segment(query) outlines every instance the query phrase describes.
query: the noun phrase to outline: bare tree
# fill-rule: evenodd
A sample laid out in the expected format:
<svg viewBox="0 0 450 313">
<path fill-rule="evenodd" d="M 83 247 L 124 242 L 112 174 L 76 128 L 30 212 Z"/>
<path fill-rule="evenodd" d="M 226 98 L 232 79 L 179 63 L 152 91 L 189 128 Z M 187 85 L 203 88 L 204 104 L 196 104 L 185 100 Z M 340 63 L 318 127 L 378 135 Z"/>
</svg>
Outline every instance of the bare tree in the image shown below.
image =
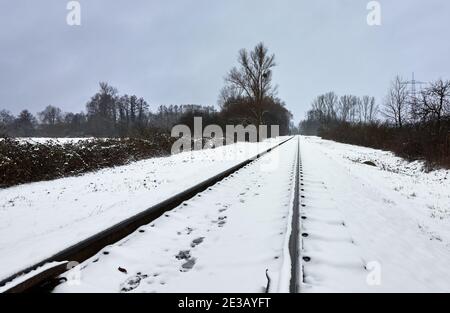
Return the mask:
<svg viewBox="0 0 450 313">
<path fill-rule="evenodd" d="M 447 114 L 450 114 L 450 81 L 444 81 L 440 79 L 436 81 L 431 83 L 429 87 L 422 91 L 420 99 L 416 102 L 416 106 L 413 108 L 413 114 L 419 117 L 423 121 L 430 121 L 435 123 L 435 131 L 436 135 L 440 135 L 442 131 L 442 123 Z"/>
<path fill-rule="evenodd" d="M 226 81 L 232 89 L 240 95 L 250 99 L 251 110 L 256 126 L 262 125 L 264 112 L 263 105 L 265 98 L 274 96 L 277 89 L 272 86 L 272 69 L 276 66 L 274 54 L 270 55 L 269 54 L 268 50 L 263 43 L 260 43 L 250 52 L 244 49 L 240 51 L 238 59 L 239 67 L 234 67 L 229 73 L 226 78 Z"/>
<path fill-rule="evenodd" d="M 404 124 L 408 119 L 409 107 L 407 86 L 401 77 L 397 76 L 392 83 L 388 95 L 385 100 L 383 113 L 385 117 L 394 122 L 397 127 L 402 128 Z"/>
<path fill-rule="evenodd" d="M 233 86 L 227 85 L 222 88 L 219 95 L 218 104 L 221 109 L 223 108 L 225 104 L 234 99 L 235 100 L 239 98 L 240 96 L 240 94 L 238 90 Z"/>
<path fill-rule="evenodd" d="M 118 97 L 118 93 L 117 89 L 101 81 L 100 85 L 100 89 L 91 99 L 86 105 L 89 129 L 90 133 L 95 136 L 111 136 L 115 135 L 115 131 L 117 119 Z"/>
<path fill-rule="evenodd" d="M 326 115 L 327 122 L 330 122 L 336 120 L 337 116 L 337 111 L 336 113 L 337 107 L 339 102 L 338 97 L 334 92 L 329 92 L 323 95 L 323 101 L 326 111 L 325 115 Z"/>
<path fill-rule="evenodd" d="M 365 124 L 373 122 L 375 119 L 378 111 L 378 107 L 375 102 L 375 98 L 373 97 L 367 96 L 363 96 L 358 103 L 359 118 L 361 123 L 365 123 Z"/>
<path fill-rule="evenodd" d="M 68 113 L 64 115 L 64 135 L 67 135 L 79 137 L 84 136 L 86 132 L 87 120 L 86 116 L 84 112 L 79 112 L 81 113 Z"/>
<path fill-rule="evenodd" d="M 37 124 L 36 118 L 27 110 L 23 110 L 14 121 L 14 127 L 15 135 L 18 136 L 28 137 L 34 135 L 36 126 Z"/>
<path fill-rule="evenodd" d="M 356 96 L 350 95 L 343 95 L 345 96 L 341 96 L 338 103 L 338 107 L 337 111 L 338 117 L 341 122 L 351 122 L 355 121 L 356 117 L 357 107 L 358 103 L 358 99 Z"/>
<path fill-rule="evenodd" d="M 15 118 L 10 112 L 5 110 L 1 110 L 0 113 L 0 137 L 8 135 L 13 125 Z"/>
<path fill-rule="evenodd" d="M 325 95 L 319 95 L 313 100 L 312 105 L 312 109 L 315 120 L 316 119 L 323 123 L 324 122 L 326 121 L 326 116 L 327 110 L 326 106 Z"/>
<path fill-rule="evenodd" d="M 38 113 L 38 116 L 42 124 L 50 126 L 54 126 L 62 121 L 63 118 L 61 109 L 58 108 L 53 106 L 47 106 L 43 111 Z"/>
</svg>

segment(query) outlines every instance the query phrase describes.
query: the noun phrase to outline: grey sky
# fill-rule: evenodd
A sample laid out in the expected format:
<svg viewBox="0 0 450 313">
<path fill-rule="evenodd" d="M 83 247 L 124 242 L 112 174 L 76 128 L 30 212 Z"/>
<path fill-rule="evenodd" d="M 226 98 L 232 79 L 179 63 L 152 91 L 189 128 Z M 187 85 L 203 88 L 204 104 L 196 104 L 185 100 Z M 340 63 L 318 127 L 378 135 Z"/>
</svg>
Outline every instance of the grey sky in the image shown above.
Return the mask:
<svg viewBox="0 0 450 313">
<path fill-rule="evenodd" d="M 397 73 L 409 77 L 414 70 L 419 79 L 426 81 L 441 77 L 450 78 L 450 44 L 448 33 L 450 29 L 450 2 L 446 0 L 380 0 L 382 7 L 382 27 L 369 27 L 366 22 L 368 0 L 172 0 L 80 0 L 82 8 L 82 26 L 72 28 L 66 24 L 66 0 L 0 0 L 0 109 L 8 109 L 15 113 L 26 107 L 35 113 L 51 103 L 68 111 L 80 111 L 98 88 L 98 81 L 107 81 L 124 93 L 132 93 L 145 98 L 153 108 L 160 104 L 215 104 L 226 73 L 235 63 L 239 48 L 251 48 L 261 40 L 276 54 L 278 66 L 273 76 L 279 87 L 279 95 L 294 114 L 296 122 L 303 117 L 313 98 L 320 93 L 333 90 L 340 94 L 346 93 L 374 95 L 381 101 L 391 80 Z"/>
</svg>

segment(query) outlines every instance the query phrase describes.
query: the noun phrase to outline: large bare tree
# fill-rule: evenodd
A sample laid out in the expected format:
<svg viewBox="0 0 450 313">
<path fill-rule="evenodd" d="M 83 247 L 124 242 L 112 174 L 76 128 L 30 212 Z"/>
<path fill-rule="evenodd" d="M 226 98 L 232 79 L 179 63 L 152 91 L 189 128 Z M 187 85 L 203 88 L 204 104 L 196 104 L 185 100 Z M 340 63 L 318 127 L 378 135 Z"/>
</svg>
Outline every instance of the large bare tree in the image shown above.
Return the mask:
<svg viewBox="0 0 450 313">
<path fill-rule="evenodd" d="M 238 58 L 239 66 L 234 68 L 230 71 L 225 79 L 234 94 L 238 94 L 251 100 L 249 103 L 253 117 L 256 126 L 263 124 L 264 112 L 263 104 L 266 98 L 275 96 L 276 89 L 272 84 L 272 69 L 276 66 L 275 59 L 275 55 L 269 53 L 267 48 L 263 43 L 259 43 L 253 50 L 249 52 L 244 49 L 240 50 Z M 231 93 L 230 89 L 223 92 Z"/>
<path fill-rule="evenodd" d="M 407 89 L 407 86 L 404 81 L 400 76 L 396 76 L 394 80 L 391 82 L 391 86 L 388 94 L 385 100 L 383 113 L 385 117 L 394 122 L 397 127 L 402 128 L 408 118 L 409 112 L 409 97 Z"/>
<path fill-rule="evenodd" d="M 441 135 L 442 127 L 442 123 L 447 114 L 450 114 L 450 80 L 445 81 L 441 79 L 431 83 L 429 87 L 422 91 L 420 98 L 413 110 L 414 115 L 419 117 L 422 121 L 430 121 L 435 123 L 435 131 L 436 135 Z"/>
</svg>

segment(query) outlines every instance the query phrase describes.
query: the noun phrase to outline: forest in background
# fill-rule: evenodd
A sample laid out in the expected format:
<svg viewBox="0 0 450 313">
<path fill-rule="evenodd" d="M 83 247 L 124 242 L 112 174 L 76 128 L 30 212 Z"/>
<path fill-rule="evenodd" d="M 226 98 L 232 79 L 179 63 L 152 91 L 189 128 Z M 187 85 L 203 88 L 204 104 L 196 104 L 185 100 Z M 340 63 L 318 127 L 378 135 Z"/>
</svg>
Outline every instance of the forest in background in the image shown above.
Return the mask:
<svg viewBox="0 0 450 313">
<path fill-rule="evenodd" d="M 171 137 L 172 126 L 181 124 L 186 125 L 193 129 L 194 117 L 203 117 L 202 126 L 214 124 L 222 127 L 225 132 L 225 125 L 269 125 L 278 125 L 282 136 L 289 134 L 292 126 L 292 116 L 282 100 L 277 97 L 276 89 L 272 83 L 272 71 L 276 64 L 274 55 L 269 53 L 267 47 L 260 43 L 250 51 L 243 49 L 238 54 L 237 65 L 226 74 L 224 88 L 220 91 L 218 110 L 214 106 L 186 105 L 161 105 L 152 113 L 146 100 L 135 95 L 121 95 L 116 88 L 105 82 L 100 83 L 99 90 L 87 103 L 84 111 L 77 113 L 65 113 L 60 108 L 50 105 L 36 115 L 25 109 L 16 116 L 5 110 L 0 110 L 0 153 L 0 188 L 25 183 L 52 179 L 82 174 L 87 172 L 125 164 L 147 158 L 170 155 L 172 144 L 176 139 Z M 15 137 L 76 137 L 89 139 L 61 144 L 57 141 L 49 141 L 42 143 L 19 140 Z M 214 138 L 215 142 L 222 140 L 225 145 L 225 138 Z"/>
<path fill-rule="evenodd" d="M 392 82 L 389 90 L 381 105 L 376 104 L 375 98 L 369 96 L 359 97 L 352 95 L 338 96 L 334 91 L 319 96 L 314 100 L 306 117 L 299 125 L 301 133 L 307 135 L 317 135 L 324 138 L 341 142 L 392 151 L 397 155 L 411 161 L 416 160 L 425 160 L 429 170 L 438 167 L 450 168 L 450 81 L 441 79 L 434 81 L 414 95 L 409 91 L 407 82 L 398 76 Z"/>
<path fill-rule="evenodd" d="M 155 133 L 169 133 L 174 125 L 181 124 L 192 126 L 194 116 L 203 117 L 203 125 L 215 124 L 224 128 L 227 125 L 279 125 L 281 136 L 289 133 L 291 125 L 292 115 L 286 107 L 283 101 L 276 96 L 276 89 L 272 83 L 272 71 L 276 64 L 274 55 L 269 54 L 267 47 L 261 42 L 251 51 L 243 49 L 239 52 L 238 60 L 238 66 L 232 68 L 225 78 L 225 85 L 220 93 L 218 110 L 214 106 L 186 105 L 162 105 L 157 108 L 156 112 L 152 112 L 147 101 L 141 97 L 134 95 L 120 95 L 117 89 L 105 82 L 101 82 L 99 90 L 88 102 L 84 111 L 77 113 L 66 113 L 56 106 L 49 105 L 35 116 L 28 110 L 24 110 L 16 116 L 5 110 L 0 110 L 0 135 L 14 137 L 90 137 L 113 138 L 120 137 L 147 138 Z"/>
</svg>

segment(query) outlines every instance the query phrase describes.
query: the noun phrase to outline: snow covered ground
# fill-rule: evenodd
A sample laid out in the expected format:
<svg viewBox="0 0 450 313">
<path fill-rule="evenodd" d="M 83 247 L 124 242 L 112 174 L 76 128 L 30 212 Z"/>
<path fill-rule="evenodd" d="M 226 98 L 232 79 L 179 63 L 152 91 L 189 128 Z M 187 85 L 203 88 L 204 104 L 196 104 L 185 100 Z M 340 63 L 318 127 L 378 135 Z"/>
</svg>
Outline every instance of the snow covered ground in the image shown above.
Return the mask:
<svg viewBox="0 0 450 313">
<path fill-rule="evenodd" d="M 28 184 L 0 190 L 0 279 L 3 279 L 17 271 L 32 265 L 61 250 L 146 209 L 228 168 L 273 146 L 284 138 L 278 138 L 259 143 L 241 143 L 220 148 L 181 154 L 168 157 L 145 160 L 128 165 L 99 171 L 81 176 Z"/>
<path fill-rule="evenodd" d="M 420 162 L 409 163 L 388 152 L 332 142 L 315 137 L 300 137 L 303 169 L 301 201 L 302 260 L 304 281 L 300 292 L 450 292 L 450 171 L 442 170 L 426 173 Z M 290 272 L 290 263 L 287 245 L 289 237 L 297 140 L 292 140 L 259 160 L 118 243 L 108 247 L 67 274 L 81 284 L 66 283 L 56 288 L 57 292 L 263 292 L 267 284 L 266 268 L 271 280 L 270 292 L 287 292 Z M 4 276 L 84 238 L 221 171 L 257 152 L 257 144 L 243 144 L 140 162 L 78 177 L 14 187 L 0 191 L 0 276 Z M 261 151 L 277 143 L 273 141 L 258 145 Z M 373 162 L 376 166 L 364 165 L 365 160 Z M 244 147 L 249 147 L 250 153 L 244 153 Z M 263 164 L 278 164 L 274 168 Z"/>
<path fill-rule="evenodd" d="M 62 145 L 62 144 L 66 144 L 70 143 L 75 144 L 81 141 L 87 141 L 95 139 L 92 137 L 62 138 L 37 137 L 17 137 L 19 138 L 14 138 L 16 139 L 20 142 L 34 144 L 34 143 L 43 144 L 49 143 L 49 142 Z M 0 138 L 0 141 L 4 139 Z"/>
<path fill-rule="evenodd" d="M 71 280 L 57 288 L 55 292 L 264 292 L 267 286 L 266 269 L 269 273 L 271 291 L 287 290 L 289 280 L 285 274 L 290 272 L 289 256 L 285 249 L 288 238 L 287 226 L 292 204 L 292 190 L 298 147 L 297 139 L 291 141 L 258 160 L 152 223 L 146 226 L 117 244 L 107 247 L 101 252 L 68 273 L 67 277 L 76 278 L 81 280 Z M 278 166 L 263 166 L 271 164 Z"/>
<path fill-rule="evenodd" d="M 301 141 L 301 152 L 304 170 L 305 195 L 303 213 L 308 218 L 302 222 L 303 231 L 310 235 L 303 240 L 304 248 L 303 255 L 311 258 L 311 262 L 303 262 L 306 285 L 301 290 L 305 292 L 450 292 L 450 177 L 448 171 L 442 170 L 424 174 L 419 163 L 409 163 L 386 152 L 332 142 L 313 137 L 303 137 Z M 372 167 L 361 163 L 371 159 L 378 167 Z"/>
</svg>

